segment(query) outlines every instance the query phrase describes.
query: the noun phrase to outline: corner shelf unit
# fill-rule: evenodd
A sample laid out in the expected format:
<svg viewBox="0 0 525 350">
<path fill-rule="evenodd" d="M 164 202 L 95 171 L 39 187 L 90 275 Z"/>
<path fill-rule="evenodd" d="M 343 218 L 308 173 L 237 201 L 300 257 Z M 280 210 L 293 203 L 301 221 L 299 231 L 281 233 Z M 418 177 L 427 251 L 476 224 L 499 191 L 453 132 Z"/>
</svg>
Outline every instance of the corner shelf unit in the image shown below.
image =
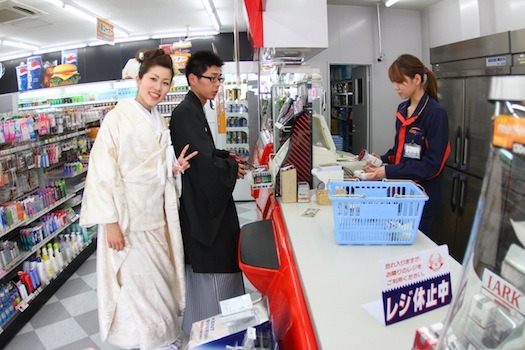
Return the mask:
<svg viewBox="0 0 525 350">
<path fill-rule="evenodd" d="M 354 95 L 353 92 L 353 79 L 344 79 L 342 80 L 332 80 L 330 83 L 330 92 L 331 96 L 330 101 L 331 108 L 330 113 L 331 119 L 331 123 L 330 127 L 332 135 L 339 135 L 343 138 L 345 146 L 343 150 L 349 151 L 352 144 L 351 140 L 352 136 L 352 112 Z"/>
</svg>

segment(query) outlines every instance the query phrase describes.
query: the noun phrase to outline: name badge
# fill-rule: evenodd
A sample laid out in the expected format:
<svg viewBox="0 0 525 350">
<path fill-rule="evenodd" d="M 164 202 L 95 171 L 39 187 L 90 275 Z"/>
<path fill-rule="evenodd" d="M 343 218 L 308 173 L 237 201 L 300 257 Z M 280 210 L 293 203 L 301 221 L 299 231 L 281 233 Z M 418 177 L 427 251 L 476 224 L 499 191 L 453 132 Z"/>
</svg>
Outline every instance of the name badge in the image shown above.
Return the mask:
<svg viewBox="0 0 525 350">
<path fill-rule="evenodd" d="M 412 143 L 408 143 L 404 145 L 404 157 L 414 159 L 420 159 L 421 157 L 421 146 L 417 144 Z"/>
</svg>

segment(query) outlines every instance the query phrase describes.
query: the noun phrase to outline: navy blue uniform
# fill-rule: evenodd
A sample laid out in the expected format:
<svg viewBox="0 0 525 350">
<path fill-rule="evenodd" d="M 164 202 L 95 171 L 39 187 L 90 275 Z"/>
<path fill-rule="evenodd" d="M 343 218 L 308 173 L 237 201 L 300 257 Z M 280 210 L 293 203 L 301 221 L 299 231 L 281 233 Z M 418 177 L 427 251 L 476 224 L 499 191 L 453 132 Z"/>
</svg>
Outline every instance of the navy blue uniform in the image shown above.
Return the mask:
<svg viewBox="0 0 525 350">
<path fill-rule="evenodd" d="M 399 105 L 396 115 L 396 133 L 394 147 L 381 157 L 386 164 L 385 169 L 386 177 L 390 179 L 410 179 L 421 184 L 424 188 L 429 198 L 425 205 L 423 217 L 431 217 L 438 211 L 441 201 L 442 174 L 445 163 L 450 153 L 450 145 L 448 137 L 448 118 L 444 107 L 425 93 L 419 103 L 411 117 L 407 119 L 407 109 L 410 104 L 410 100 L 404 102 Z"/>
</svg>

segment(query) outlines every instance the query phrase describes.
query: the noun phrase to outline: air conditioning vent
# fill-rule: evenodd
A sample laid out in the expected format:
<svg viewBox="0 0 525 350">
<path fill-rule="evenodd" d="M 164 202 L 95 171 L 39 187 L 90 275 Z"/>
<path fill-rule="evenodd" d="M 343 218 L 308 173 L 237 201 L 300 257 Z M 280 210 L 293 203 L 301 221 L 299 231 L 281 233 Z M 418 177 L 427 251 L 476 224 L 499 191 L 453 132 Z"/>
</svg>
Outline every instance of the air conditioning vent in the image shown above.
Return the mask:
<svg viewBox="0 0 525 350">
<path fill-rule="evenodd" d="M 28 19 L 33 19 L 41 16 L 46 14 L 48 14 L 44 12 L 32 7 L 22 3 L 16 1 L 10 0 L 0 1 L 0 24 L 7 24 Z"/>
</svg>

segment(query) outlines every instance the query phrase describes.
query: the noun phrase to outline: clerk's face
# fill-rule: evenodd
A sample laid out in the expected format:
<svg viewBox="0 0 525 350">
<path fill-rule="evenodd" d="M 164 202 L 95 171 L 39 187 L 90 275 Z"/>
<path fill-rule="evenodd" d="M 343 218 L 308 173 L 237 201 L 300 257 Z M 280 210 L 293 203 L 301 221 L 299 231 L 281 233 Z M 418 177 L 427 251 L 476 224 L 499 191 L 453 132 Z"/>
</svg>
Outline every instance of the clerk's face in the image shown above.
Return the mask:
<svg viewBox="0 0 525 350">
<path fill-rule="evenodd" d="M 139 77 L 136 78 L 138 90 L 136 100 L 149 110 L 164 99 L 170 88 L 172 76 L 172 72 L 168 68 L 161 66 L 152 66 L 143 76 L 141 80 Z"/>
<path fill-rule="evenodd" d="M 190 83 L 192 91 L 202 100 L 213 100 L 217 94 L 218 91 L 221 84 L 220 80 L 212 81 L 218 79 L 222 78 L 222 72 L 219 66 L 210 66 L 200 77 L 194 74 L 190 74 Z"/>
<path fill-rule="evenodd" d="M 413 94 L 421 88 L 421 79 L 417 73 L 413 79 L 405 75 L 405 80 L 401 83 L 393 82 L 394 87 L 399 96 L 403 99 L 410 99 Z"/>
</svg>

